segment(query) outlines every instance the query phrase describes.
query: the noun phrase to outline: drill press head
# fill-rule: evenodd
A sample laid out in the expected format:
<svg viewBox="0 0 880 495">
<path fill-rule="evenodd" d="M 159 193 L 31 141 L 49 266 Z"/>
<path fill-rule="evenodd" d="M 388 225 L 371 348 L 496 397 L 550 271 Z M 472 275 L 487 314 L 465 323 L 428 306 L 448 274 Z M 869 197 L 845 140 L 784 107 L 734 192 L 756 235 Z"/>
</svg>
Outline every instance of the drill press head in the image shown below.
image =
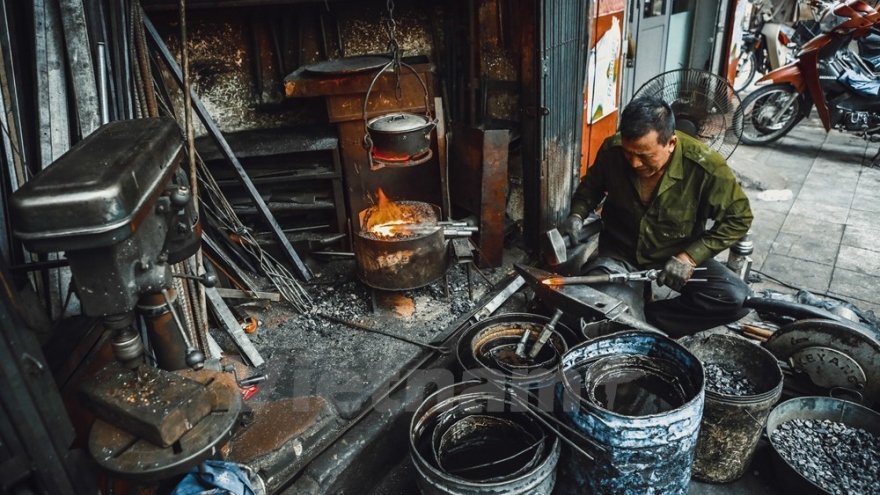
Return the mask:
<svg viewBox="0 0 880 495">
<path fill-rule="evenodd" d="M 15 233 L 29 250 L 39 253 L 66 252 L 84 313 L 89 316 L 123 315 L 133 311 L 141 295 L 157 293 L 172 286 L 170 265 L 189 257 L 198 249 L 199 229 L 186 178 L 179 166 L 183 156 L 182 130 L 170 117 L 120 121 L 104 125 L 75 146 L 12 195 L 11 206 Z"/>
</svg>

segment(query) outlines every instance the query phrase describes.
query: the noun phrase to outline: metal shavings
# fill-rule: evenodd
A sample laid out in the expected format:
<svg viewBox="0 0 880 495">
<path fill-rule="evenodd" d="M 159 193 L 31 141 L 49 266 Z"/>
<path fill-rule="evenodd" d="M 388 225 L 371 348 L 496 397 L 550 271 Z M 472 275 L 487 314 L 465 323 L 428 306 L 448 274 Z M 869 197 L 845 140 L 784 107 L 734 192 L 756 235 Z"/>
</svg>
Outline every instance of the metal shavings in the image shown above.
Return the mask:
<svg viewBox="0 0 880 495">
<path fill-rule="evenodd" d="M 739 370 L 727 370 L 714 363 L 704 363 L 707 390 L 710 390 L 722 394 L 740 396 L 757 394 L 759 391 L 755 383 L 745 376 L 743 372 Z"/>
</svg>

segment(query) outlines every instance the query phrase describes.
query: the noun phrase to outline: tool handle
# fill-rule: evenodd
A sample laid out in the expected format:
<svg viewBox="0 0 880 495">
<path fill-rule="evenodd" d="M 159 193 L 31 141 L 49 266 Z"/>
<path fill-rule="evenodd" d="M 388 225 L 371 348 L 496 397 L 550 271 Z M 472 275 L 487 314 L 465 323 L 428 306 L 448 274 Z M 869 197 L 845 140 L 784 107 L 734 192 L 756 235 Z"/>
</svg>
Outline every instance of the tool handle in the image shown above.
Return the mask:
<svg viewBox="0 0 880 495">
<path fill-rule="evenodd" d="M 561 309 L 557 309 L 550 321 L 543 329 L 536 342 L 530 350 L 529 353 L 529 358 L 534 359 L 539 353 L 550 338 L 555 328 L 563 313 Z"/>
</svg>

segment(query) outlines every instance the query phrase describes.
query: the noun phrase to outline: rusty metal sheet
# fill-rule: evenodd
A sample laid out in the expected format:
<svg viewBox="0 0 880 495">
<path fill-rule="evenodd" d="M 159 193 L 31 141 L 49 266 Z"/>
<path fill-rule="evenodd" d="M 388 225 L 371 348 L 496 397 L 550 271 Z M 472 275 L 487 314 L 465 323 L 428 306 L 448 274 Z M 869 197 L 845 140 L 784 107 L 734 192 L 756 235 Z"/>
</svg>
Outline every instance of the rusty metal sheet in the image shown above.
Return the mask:
<svg viewBox="0 0 880 495">
<path fill-rule="evenodd" d="M 357 56 L 355 57 L 347 57 L 322 61 L 303 67 L 303 70 L 310 73 L 323 76 L 344 75 L 373 70 L 377 70 L 390 62 L 391 58 L 379 56 Z"/>
<path fill-rule="evenodd" d="M 376 75 L 376 71 L 366 71 L 354 74 L 338 75 L 329 77 L 317 75 L 300 68 L 284 78 L 285 94 L 287 98 L 341 95 L 360 93 L 366 93 L 373 79 Z M 396 85 L 396 80 L 390 72 L 377 79 L 372 91 L 393 91 Z M 405 69 L 401 74 L 401 85 L 414 82 L 418 87 L 417 95 L 424 97 L 424 91 L 413 73 Z M 426 73 L 431 73 L 435 70 L 432 64 L 410 64 L 424 81 L 431 87 Z M 408 94 L 406 89 L 402 87 L 404 94 Z"/>
<path fill-rule="evenodd" d="M 481 266 L 496 267 L 502 265 L 504 219 L 508 186 L 507 162 L 508 158 L 509 130 L 485 130 L 458 125 L 454 125 L 449 170 L 449 182 L 459 186 L 450 191 L 452 203 L 466 209 L 480 217 L 480 229 L 478 242 Z"/>
</svg>

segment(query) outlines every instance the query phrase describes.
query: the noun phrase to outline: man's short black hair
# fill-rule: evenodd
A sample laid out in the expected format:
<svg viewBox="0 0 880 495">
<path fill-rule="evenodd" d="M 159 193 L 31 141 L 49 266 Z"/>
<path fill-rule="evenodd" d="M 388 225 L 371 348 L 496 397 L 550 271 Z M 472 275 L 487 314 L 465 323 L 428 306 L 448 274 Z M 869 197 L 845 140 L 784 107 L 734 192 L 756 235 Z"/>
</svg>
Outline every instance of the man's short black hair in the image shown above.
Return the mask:
<svg viewBox="0 0 880 495">
<path fill-rule="evenodd" d="M 621 136 L 627 140 L 635 140 L 644 136 L 653 130 L 658 132 L 658 144 L 666 144 L 675 132 L 675 118 L 671 107 L 662 99 L 654 97 L 639 97 L 630 102 L 621 113 L 619 125 Z"/>
</svg>

